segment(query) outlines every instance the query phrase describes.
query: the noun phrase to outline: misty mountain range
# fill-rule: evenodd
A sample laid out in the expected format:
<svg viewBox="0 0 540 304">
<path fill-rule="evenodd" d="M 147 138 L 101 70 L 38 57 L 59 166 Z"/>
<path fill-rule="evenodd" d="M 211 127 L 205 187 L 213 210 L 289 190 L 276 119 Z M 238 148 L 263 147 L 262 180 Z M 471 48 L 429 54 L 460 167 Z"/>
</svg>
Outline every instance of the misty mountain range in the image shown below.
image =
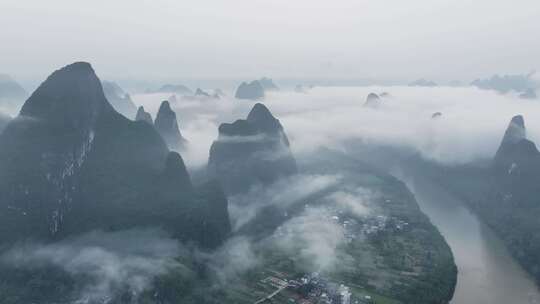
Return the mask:
<svg viewBox="0 0 540 304">
<path fill-rule="evenodd" d="M 501 76 L 497 74 L 489 78 L 483 79 L 476 79 L 470 84 L 482 89 L 490 89 L 504 94 L 513 91 L 520 93 L 522 98 L 536 98 L 535 90 L 539 85 L 532 77 L 535 73 L 531 73 L 524 75 L 505 75 Z"/>
<path fill-rule="evenodd" d="M 304 251 L 296 252 L 287 239 L 279 238 L 278 228 L 294 224 L 305 217 L 322 216 L 336 208 L 344 208 L 340 216 L 361 222 L 371 220 L 360 206 L 342 206 L 339 197 L 356 187 L 375 187 L 371 181 L 382 180 L 376 187 L 389 187 L 404 194 L 402 185 L 362 164 L 348 174 L 345 182 L 336 184 L 334 180 L 356 162 L 333 152 L 324 152 L 312 163 L 304 163 L 299 169 L 283 126 L 262 103 L 254 104 L 246 118 L 219 125 L 219 137 L 213 142 L 209 155 L 207 177 L 194 184 L 180 154 L 170 150 L 183 150 L 188 143 L 181 135 L 176 116 L 167 100 L 161 103 L 155 120 L 140 106 L 134 121 L 119 113 L 107 99 L 128 103 L 130 98 L 113 84 L 100 81 L 89 63 L 77 62 L 55 71 L 32 94 L 24 104 L 19 115 L 9 122 L 0 136 L 0 237 L 3 247 L 10 248 L 2 256 L 0 266 L 5 276 L 0 276 L 0 299 L 13 303 L 24 301 L 47 303 L 75 303 L 82 299 L 91 303 L 134 303 L 142 299 L 151 303 L 173 303 L 178 301 L 212 303 L 221 298 L 233 303 L 240 299 L 229 291 L 236 290 L 247 277 L 242 276 L 219 289 L 225 296 L 198 293 L 222 275 L 213 265 L 222 261 L 221 251 L 245 238 L 259 259 L 254 268 L 279 267 L 268 253 L 279 255 L 286 253 L 306 261 L 291 264 L 287 269 L 304 272 L 326 264 L 333 255 L 323 255 L 309 268 Z M 411 230 L 401 237 L 411 242 L 402 252 L 413 255 L 413 248 L 424 246 L 433 252 L 432 259 L 438 261 L 438 274 L 431 273 L 432 261 L 420 255 L 406 266 L 416 269 L 420 278 L 431 278 L 440 285 L 442 292 L 426 295 L 432 285 L 420 287 L 415 279 L 411 288 L 394 290 L 397 285 L 377 284 L 371 287 L 383 293 L 407 299 L 419 288 L 427 292 L 422 301 L 449 299 L 453 288 L 454 264 L 442 238 L 420 213 L 413 199 L 409 198 L 380 210 L 401 226 L 404 221 L 425 233 L 425 243 L 416 243 Z M 118 238 L 133 238 L 133 231 L 140 231 L 141 239 L 155 234 L 157 239 L 147 239 L 148 243 L 167 247 L 160 256 L 147 247 L 140 263 L 121 268 L 129 273 L 138 272 L 143 284 L 121 275 L 122 282 L 107 276 L 88 274 L 80 268 L 99 269 L 103 266 L 78 255 L 77 250 L 90 254 L 86 246 L 94 243 L 111 254 L 141 254 L 136 251 L 121 253 L 133 244 Z M 303 195 L 282 196 L 274 206 L 249 201 L 249 196 L 276 195 L 274 188 L 288 182 L 298 186 Z M 376 277 L 382 273 L 399 273 L 390 259 L 379 265 L 382 270 L 364 275 Z M 352 259 L 360 258 L 338 233 L 336 240 L 349 251 L 342 252 Z M 190 275 L 175 270 L 179 263 L 170 261 L 165 270 L 156 264 L 171 259 L 182 259 L 182 266 Z M 353 269 L 329 268 L 325 272 L 365 279 L 349 272 Z M 301 180 L 322 179 L 324 183 L 310 190 Z M 229 212 L 243 207 L 247 212 L 238 218 L 235 210 L 234 230 Z M 125 243 L 125 249 L 118 249 L 108 243 L 109 237 Z M 378 255 L 378 246 L 374 238 L 365 250 Z M 380 240 L 396 245 L 398 234 L 390 234 Z M 191 253 L 179 251 L 176 241 L 196 251 Z M 139 269 L 143 260 L 154 265 L 152 271 Z M 347 224 L 328 222 L 328 230 Z M 307 199 L 320 210 L 312 212 L 307 206 Z M 94 279 L 105 280 L 99 288 L 93 283 Z M 23 240 L 30 241 L 28 247 L 16 245 Z M 34 281 L 32 290 L 24 284 L 29 281 Z M 182 286 L 172 286 L 173 282 L 181 282 Z M 321 162 L 333 165 L 320 167 Z M 147 232 L 151 228 L 161 232 Z M 164 239 L 163 233 L 173 239 Z M 251 296 L 241 301 L 251 301 Z"/>
<path fill-rule="evenodd" d="M 156 130 L 147 123 L 130 121 L 115 111 L 105 97 L 101 84 L 88 63 L 74 63 L 55 72 L 47 78 L 25 103 L 18 117 L 9 123 L 0 138 L 0 156 L 2 200 L 2 222 L 1 239 L 7 242 L 29 237 L 49 240 L 96 229 L 106 230 L 116 230 L 147 225 L 158 225 L 180 238 L 198 241 L 207 246 L 214 246 L 222 241 L 227 232 L 226 226 L 210 228 L 215 224 L 208 220 L 196 220 L 209 211 L 216 215 L 216 208 L 222 208 L 223 222 L 228 223 L 226 204 L 213 206 L 202 194 L 210 193 L 206 190 L 197 191 L 191 183 L 182 159 L 179 155 L 168 150 L 165 142 Z M 153 198 L 154 204 L 145 203 L 149 197 Z"/>
<path fill-rule="evenodd" d="M 34 1 L 0 0 L 0 304 L 540 304 L 540 87 L 539 58 L 540 0 L 506 1 L 348 1 L 249 1 Z"/>
<path fill-rule="evenodd" d="M 265 91 L 263 86 L 262 85 L 258 80 L 255 80 L 248 83 L 246 82 L 241 83 L 239 87 L 238 87 L 236 91 L 235 96 L 237 99 L 258 100 L 262 99 L 265 95 Z"/>
<path fill-rule="evenodd" d="M 363 295 L 396 299 L 397 303 L 447 303 L 452 297 L 456 283 L 457 269 L 450 249 L 442 236 L 420 209 L 414 197 L 402 182 L 389 174 L 396 167 L 420 170 L 439 184 L 463 197 L 500 237 L 516 259 L 538 280 L 540 260 L 536 237 L 539 193 L 536 181 L 540 172 L 540 153 L 527 135 L 523 115 L 513 117 L 492 160 L 486 163 L 448 166 L 428 161 L 417 153 L 390 145 L 378 145 L 358 139 L 348 139 L 342 146 L 318 149 L 308 157 L 295 155 L 287 134 L 298 135 L 289 117 L 277 119 L 265 103 L 240 104 L 249 111 L 246 118 L 220 124 L 209 151 L 207 166 L 188 172 L 183 155 L 189 154 L 200 138 L 183 138 L 176 112 L 190 109 L 174 106 L 186 100 L 174 96 L 161 102 L 155 119 L 116 84 L 100 80 L 89 63 L 76 62 L 52 73 L 29 97 L 16 117 L 0 117 L 0 179 L 0 270 L 0 300 L 9 303 L 151 303 L 253 303 L 271 293 L 264 291 L 268 277 L 291 282 L 321 274 L 324 292 L 336 293 L 336 282 L 354 290 L 354 296 Z M 403 93 L 397 92 L 368 93 L 365 102 L 355 99 L 355 109 L 377 117 L 396 104 L 395 96 Z M 264 78 L 239 86 L 234 99 L 261 100 L 266 92 L 279 90 L 271 79 Z M 138 260 L 107 274 L 96 274 L 85 269 L 101 272 L 111 258 Z M 290 297 L 311 297 L 306 285 L 284 288 Z M 448 115 L 435 112 L 420 119 L 434 126 L 445 123 Z M 220 95 L 197 89 L 194 101 L 199 105 L 227 102 L 205 103 L 205 99 Z M 327 136 L 320 129 L 304 135 Z M 290 96 L 310 98 L 311 91 Z M 147 246 L 133 246 L 140 241 L 147 242 Z"/>
</svg>

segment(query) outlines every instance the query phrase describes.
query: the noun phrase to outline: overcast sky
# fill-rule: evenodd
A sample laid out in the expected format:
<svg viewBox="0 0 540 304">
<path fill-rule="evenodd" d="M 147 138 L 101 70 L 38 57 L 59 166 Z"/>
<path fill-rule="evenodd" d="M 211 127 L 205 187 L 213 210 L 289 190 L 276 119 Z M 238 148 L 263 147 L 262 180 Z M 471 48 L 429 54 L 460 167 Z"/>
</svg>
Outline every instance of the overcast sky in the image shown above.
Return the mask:
<svg viewBox="0 0 540 304">
<path fill-rule="evenodd" d="M 524 73 L 540 68 L 540 0 L 532 0 L 254 0 L 96 0 L 90 1 L 68 0 L 0 0 L 0 72 L 8 73 L 18 78 L 43 78 L 56 68 L 77 60 L 90 61 L 102 76 L 109 78 L 157 79 L 182 78 L 258 77 L 264 75 L 276 78 L 326 78 L 398 80 L 408 81 L 423 77 L 439 81 L 458 79 L 466 81 L 495 73 Z"/>
</svg>

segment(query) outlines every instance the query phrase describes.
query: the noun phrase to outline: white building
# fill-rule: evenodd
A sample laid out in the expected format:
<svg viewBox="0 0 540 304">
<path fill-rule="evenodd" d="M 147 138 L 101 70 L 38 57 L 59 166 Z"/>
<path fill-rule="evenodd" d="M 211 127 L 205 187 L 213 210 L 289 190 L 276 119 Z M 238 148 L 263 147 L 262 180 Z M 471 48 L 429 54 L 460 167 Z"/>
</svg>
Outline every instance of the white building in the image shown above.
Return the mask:
<svg viewBox="0 0 540 304">
<path fill-rule="evenodd" d="M 349 287 L 345 286 L 346 285 L 341 284 L 338 291 L 341 298 L 341 304 L 350 304 L 351 296 L 351 292 L 349 291 Z"/>
</svg>

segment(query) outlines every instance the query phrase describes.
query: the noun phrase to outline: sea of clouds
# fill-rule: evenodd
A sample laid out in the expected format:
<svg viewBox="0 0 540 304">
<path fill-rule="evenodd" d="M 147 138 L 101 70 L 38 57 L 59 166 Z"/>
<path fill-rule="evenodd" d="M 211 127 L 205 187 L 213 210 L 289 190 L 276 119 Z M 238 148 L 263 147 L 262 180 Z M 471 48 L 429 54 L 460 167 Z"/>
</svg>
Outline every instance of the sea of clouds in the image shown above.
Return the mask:
<svg viewBox="0 0 540 304">
<path fill-rule="evenodd" d="M 493 157 L 512 115 L 524 114 L 529 139 L 540 142 L 540 108 L 540 100 L 521 99 L 514 93 L 502 95 L 492 91 L 478 89 L 474 87 L 436 87 L 432 88 L 399 86 L 386 87 L 316 87 L 303 93 L 285 91 L 268 93 L 263 102 L 281 122 L 291 142 L 291 147 L 296 156 L 311 153 L 321 147 L 338 148 L 349 140 L 360 139 L 375 144 L 405 147 L 417 150 L 424 158 L 447 164 L 456 164 Z M 219 124 L 245 118 L 255 102 L 235 99 L 229 95 L 220 99 L 189 100 L 178 98 L 178 102 L 172 105 L 178 116 L 181 132 L 190 142 L 190 147 L 183 155 L 189 167 L 198 167 L 206 164 L 211 143 L 217 138 Z M 154 117 L 161 101 L 170 96 L 166 94 L 145 94 L 133 96 L 136 103 L 143 105 Z M 375 109 L 363 106 L 369 92 L 381 93 L 386 91 L 390 96 L 381 99 L 381 106 Z M 442 116 L 437 119 L 431 118 L 434 112 L 441 112 Z"/>
</svg>

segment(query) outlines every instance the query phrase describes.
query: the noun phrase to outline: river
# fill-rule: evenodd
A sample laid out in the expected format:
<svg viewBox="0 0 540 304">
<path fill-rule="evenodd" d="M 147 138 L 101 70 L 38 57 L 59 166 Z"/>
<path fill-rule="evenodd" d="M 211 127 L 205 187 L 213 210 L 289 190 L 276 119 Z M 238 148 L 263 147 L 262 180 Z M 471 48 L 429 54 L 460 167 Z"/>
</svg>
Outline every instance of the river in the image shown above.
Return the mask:
<svg viewBox="0 0 540 304">
<path fill-rule="evenodd" d="M 501 242 L 488 227 L 481 223 L 477 216 L 469 211 L 464 203 L 441 188 L 422 178 L 411 178 L 405 181 L 415 195 L 420 207 L 442 234 L 451 248 L 458 268 L 458 276 L 456 290 L 451 304 L 511 304 L 540 303 L 540 293 L 531 278 L 510 255 Z"/>
</svg>

